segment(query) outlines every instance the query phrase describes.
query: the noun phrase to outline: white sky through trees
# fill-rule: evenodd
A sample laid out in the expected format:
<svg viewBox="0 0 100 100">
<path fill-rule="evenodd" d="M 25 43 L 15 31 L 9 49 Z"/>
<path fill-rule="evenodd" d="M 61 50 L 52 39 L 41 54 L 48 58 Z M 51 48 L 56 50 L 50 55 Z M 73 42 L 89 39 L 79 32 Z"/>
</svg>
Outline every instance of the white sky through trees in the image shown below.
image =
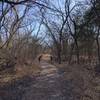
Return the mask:
<svg viewBox="0 0 100 100">
<path fill-rule="evenodd" d="M 32 7 L 26 15 L 24 21 L 23 25 L 24 24 L 30 23 L 32 25 L 30 25 L 26 28 L 33 29 L 32 35 L 38 34 L 37 33 L 41 20 L 40 15 L 41 14 L 38 7 L 37 7 L 33 5 L 32 6 Z M 50 3 L 52 3 L 48 6 L 54 9 L 55 9 L 57 8 L 59 11 L 60 7 L 63 13 L 65 9 L 64 8 L 64 4 L 65 0 L 50 0 Z M 50 18 L 53 22 L 53 20 L 59 23 L 58 24 L 58 26 L 61 22 L 60 23 L 61 20 L 59 18 L 58 19 L 56 15 L 57 13 L 53 11 L 50 9 L 46 8 L 47 10 L 46 11 L 47 15 L 46 15 L 49 20 Z M 18 5 L 16 6 L 18 14 L 20 17 L 22 15 L 25 8 L 26 7 L 22 5 Z M 45 37 L 46 31 L 46 30 L 44 26 L 45 25 L 41 25 L 39 37 L 43 37 L 43 34 Z M 76 4 L 75 3 L 79 1 L 80 2 L 86 1 L 84 0 L 71 0 L 71 4 L 70 7 L 72 7 Z M 25 27 L 24 30 L 22 29 L 19 30 L 21 31 L 25 31 Z M 10 12 L 9 15 L 13 14 L 14 13 Z M 55 15 L 52 15 L 48 13 L 56 14 Z M 0 6 L 0 9 L 2 9 L 2 6 Z M 13 17 L 12 15 L 11 17 Z"/>
</svg>

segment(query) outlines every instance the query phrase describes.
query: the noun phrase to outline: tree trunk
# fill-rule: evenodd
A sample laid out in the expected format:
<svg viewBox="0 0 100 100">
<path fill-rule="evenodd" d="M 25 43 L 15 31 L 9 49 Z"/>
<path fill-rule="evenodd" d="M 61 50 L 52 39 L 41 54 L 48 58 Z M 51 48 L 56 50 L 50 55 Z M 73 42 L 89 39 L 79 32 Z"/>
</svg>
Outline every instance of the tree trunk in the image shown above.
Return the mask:
<svg viewBox="0 0 100 100">
<path fill-rule="evenodd" d="M 100 46 L 98 36 L 97 36 L 96 41 L 97 47 L 98 59 L 99 64 L 100 62 Z"/>
<path fill-rule="evenodd" d="M 74 46 L 74 44 L 72 44 L 71 50 L 69 58 L 69 62 L 68 62 L 70 65 L 72 58 Z"/>
<path fill-rule="evenodd" d="M 61 64 L 61 48 L 60 45 L 57 51 L 58 61 L 59 64 Z"/>
<path fill-rule="evenodd" d="M 58 52 L 58 63 L 61 64 L 61 54 L 62 53 Z"/>
<path fill-rule="evenodd" d="M 80 63 L 79 54 L 79 48 L 78 44 L 77 39 L 75 39 L 76 51 L 77 63 L 78 65 Z"/>
</svg>

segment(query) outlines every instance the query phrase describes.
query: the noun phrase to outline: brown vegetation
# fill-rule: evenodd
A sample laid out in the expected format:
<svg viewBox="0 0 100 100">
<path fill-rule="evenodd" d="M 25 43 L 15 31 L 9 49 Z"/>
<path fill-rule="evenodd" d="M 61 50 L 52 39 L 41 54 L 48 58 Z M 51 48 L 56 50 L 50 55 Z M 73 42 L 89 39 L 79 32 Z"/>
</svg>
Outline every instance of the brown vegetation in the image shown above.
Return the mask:
<svg viewBox="0 0 100 100">
<path fill-rule="evenodd" d="M 27 76 L 32 76 L 36 74 L 41 71 L 41 63 L 46 62 L 51 63 L 60 69 L 59 73 L 64 74 L 65 79 L 70 79 L 74 80 L 76 87 L 78 86 L 79 90 L 74 90 L 80 94 L 82 89 L 85 93 L 81 94 L 84 99 L 82 100 L 99 100 L 95 97 L 98 97 L 100 92 L 98 94 L 97 91 L 100 91 L 100 85 L 99 83 L 100 79 L 99 74 L 100 76 L 100 0 L 82 0 L 84 1 L 76 0 L 76 2 L 73 0 L 53 0 L 55 1 L 49 0 L 1 0 L 0 3 L 0 85 L 2 85 Z"/>
</svg>

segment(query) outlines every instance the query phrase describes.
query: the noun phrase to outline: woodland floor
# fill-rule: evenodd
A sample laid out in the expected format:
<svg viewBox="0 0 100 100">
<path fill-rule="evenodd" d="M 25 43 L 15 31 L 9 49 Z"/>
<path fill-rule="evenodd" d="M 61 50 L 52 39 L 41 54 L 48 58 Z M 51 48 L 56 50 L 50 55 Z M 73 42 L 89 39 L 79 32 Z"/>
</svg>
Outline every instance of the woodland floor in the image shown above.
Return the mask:
<svg viewBox="0 0 100 100">
<path fill-rule="evenodd" d="M 40 63 L 41 70 L 38 74 L 34 75 L 27 75 L 23 77 L 24 78 L 12 82 L 3 86 L 0 86 L 0 100 L 100 100 L 100 76 L 95 76 L 92 70 L 87 70 L 86 66 L 80 65 L 69 65 L 65 64 L 59 65 L 55 65 L 51 64 L 46 61 L 43 61 L 41 62 Z"/>
</svg>

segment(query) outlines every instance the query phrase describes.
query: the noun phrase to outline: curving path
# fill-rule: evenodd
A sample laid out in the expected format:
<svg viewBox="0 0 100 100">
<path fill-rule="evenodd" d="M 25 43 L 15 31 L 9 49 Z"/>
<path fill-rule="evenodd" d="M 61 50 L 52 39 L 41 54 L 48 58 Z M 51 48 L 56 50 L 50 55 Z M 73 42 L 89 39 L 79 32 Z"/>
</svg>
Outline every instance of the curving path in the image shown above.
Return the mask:
<svg viewBox="0 0 100 100">
<path fill-rule="evenodd" d="M 22 100 L 74 100 L 74 96 L 72 92 L 73 85 L 72 87 L 71 81 L 67 81 L 63 79 L 63 74 L 61 75 L 62 74 L 58 74 L 58 68 L 57 70 L 56 66 L 50 64 L 44 61 L 42 63 L 41 61 L 41 66 L 42 70 L 40 74 L 41 75 L 37 77 L 36 82 L 36 83 L 31 85 L 31 86 L 26 89 L 26 93 L 23 96 Z"/>
<path fill-rule="evenodd" d="M 0 97 L 0 100 L 75 100 L 74 98 L 73 87 L 74 87 L 71 80 L 65 80 L 63 76 L 64 75 L 58 72 L 60 71 L 56 68 L 57 67 L 53 65 L 46 62 L 47 61 L 42 61 L 40 64 L 40 65 L 42 69 L 39 75 L 34 78 L 32 75 L 31 78 L 28 78 L 23 81 L 22 81 L 15 83 L 11 86 L 6 88 L 5 91 L 10 94 L 8 95 L 4 94 L 6 95 Z"/>
</svg>

